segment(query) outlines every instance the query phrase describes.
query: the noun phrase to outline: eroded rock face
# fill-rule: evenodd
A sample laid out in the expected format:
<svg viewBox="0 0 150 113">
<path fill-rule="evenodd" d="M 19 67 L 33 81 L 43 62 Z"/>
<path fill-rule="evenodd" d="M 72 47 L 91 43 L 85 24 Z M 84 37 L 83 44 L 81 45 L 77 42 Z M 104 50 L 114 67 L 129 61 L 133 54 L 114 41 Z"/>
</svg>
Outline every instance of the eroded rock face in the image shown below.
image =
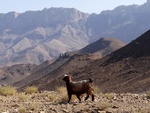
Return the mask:
<svg viewBox="0 0 150 113">
<path fill-rule="evenodd" d="M 19 113 L 20 112 L 23 110 L 23 111 L 30 112 L 35 113 L 33 112 L 45 113 L 49 112 L 54 113 L 71 113 L 69 112 L 75 113 L 79 112 L 90 113 L 116 113 L 116 112 L 121 113 L 130 112 L 128 113 L 143 112 L 148 113 L 150 110 L 150 100 L 148 99 L 146 94 L 133 94 L 127 93 L 119 94 L 111 93 L 101 94 L 103 93 L 96 94 L 96 97 L 94 102 L 90 101 L 92 100 L 85 101 L 87 102 L 83 101 L 80 103 L 79 103 L 77 98 L 75 97 L 73 101 L 69 104 L 67 103 L 67 99 L 63 99 L 62 95 L 63 94 L 58 92 L 52 91 L 43 91 L 45 92 L 30 94 L 31 95 L 22 93 L 24 94 L 22 95 L 26 95 L 26 98 L 22 98 L 24 97 L 20 95 L 22 94 L 16 94 L 12 96 L 0 96 L 1 99 L 0 104 L 0 112 L 9 112 L 7 113 L 15 112 Z"/>
<path fill-rule="evenodd" d="M 24 13 L 10 12 L 6 14 L 0 14 L 0 57 L 0 64 L 3 65 L 10 63 L 13 64 L 17 62 L 24 63 L 31 63 L 38 64 L 46 60 L 49 60 L 56 57 L 61 53 L 66 53 L 64 52 L 78 50 L 95 41 L 103 37 L 115 37 L 125 42 L 129 42 L 139 36 L 150 28 L 149 11 L 150 4 L 148 0 L 147 3 L 140 6 L 136 5 L 126 6 L 120 6 L 110 11 L 104 11 L 99 14 L 88 14 L 84 13 L 72 8 L 71 9 L 65 8 L 56 8 L 44 9 L 41 11 L 28 11 Z"/>
<path fill-rule="evenodd" d="M 32 69 L 33 69 L 38 65 L 32 64 L 16 64 L 16 65 L 4 67 L 2 68 L 0 68 L 0 85 L 3 86 L 8 86 L 14 83 L 15 82 L 19 81 L 25 78 L 31 74 L 32 73 Z"/>
<path fill-rule="evenodd" d="M 24 13 L 20 13 L 12 12 L 5 14 L 0 14 L 0 21 L 3 23 L 0 23 L 0 45 L 1 49 L 0 50 L 0 55 L 4 58 L 0 58 L 1 64 L 11 63 L 11 64 L 16 62 L 25 63 L 31 63 L 38 64 L 43 62 L 43 61 L 57 57 L 60 53 L 64 53 L 68 51 L 77 50 L 85 46 L 89 43 L 88 40 L 88 36 L 86 35 L 86 31 L 83 26 L 82 24 L 84 24 L 89 14 L 83 13 L 75 9 L 59 8 L 51 8 L 49 9 L 44 9 L 41 11 L 28 11 Z"/>
</svg>

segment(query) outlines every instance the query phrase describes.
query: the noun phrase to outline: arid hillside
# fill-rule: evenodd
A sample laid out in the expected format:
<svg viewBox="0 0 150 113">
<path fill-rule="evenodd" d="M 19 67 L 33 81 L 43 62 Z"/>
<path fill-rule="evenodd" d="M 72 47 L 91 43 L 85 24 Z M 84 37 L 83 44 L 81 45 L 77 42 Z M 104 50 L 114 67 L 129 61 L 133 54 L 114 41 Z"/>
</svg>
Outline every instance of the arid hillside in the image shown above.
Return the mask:
<svg viewBox="0 0 150 113">
<path fill-rule="evenodd" d="M 59 77 L 63 77 L 63 74 L 68 73 L 74 72 L 74 75 L 76 75 L 75 70 L 78 70 L 84 67 L 92 62 L 97 59 L 99 59 L 99 55 L 92 54 L 78 55 L 77 54 L 75 55 L 70 57 L 62 58 L 57 59 L 55 62 L 50 65 L 48 65 L 44 68 L 43 68 L 38 71 L 37 71 L 26 78 L 20 81 L 13 84 L 14 86 L 22 89 L 23 88 L 27 86 L 32 85 L 39 87 L 39 90 L 51 90 L 56 88 L 56 86 L 62 85 L 62 80 L 59 81 Z M 52 87 L 49 87 L 50 83 L 52 85 Z M 53 84 L 50 82 L 54 82 L 54 84 Z"/>
<path fill-rule="evenodd" d="M 25 78 L 31 74 L 33 70 L 37 65 L 33 64 L 16 64 L 16 65 L 4 67 L 2 68 L 0 68 L 0 85 L 9 85 L 14 83 L 15 82 L 20 81 L 20 80 Z"/>
<path fill-rule="evenodd" d="M 97 60 L 90 65 L 78 71 L 75 72 L 78 73 L 78 76 L 84 78 L 90 77 L 94 79 L 96 85 L 98 85 L 103 92 L 134 92 L 138 93 L 143 92 L 150 90 L 150 70 L 149 72 L 150 66 L 150 31 L 148 31 L 142 35 L 135 40 L 130 43 L 122 48 L 103 58 L 99 60 Z"/>
<path fill-rule="evenodd" d="M 94 42 L 79 50 L 71 53 L 74 54 L 72 53 L 76 54 L 74 53 L 79 54 L 84 54 L 88 53 L 92 54 L 95 53 L 93 54 L 98 54 L 102 57 L 103 57 L 117 50 L 118 49 L 119 49 L 124 46 L 125 46 L 125 43 L 121 41 L 116 38 L 102 38 Z"/>
<path fill-rule="evenodd" d="M 51 60 L 57 57 L 61 53 L 69 52 L 72 51 L 76 51 L 84 47 L 93 42 L 98 40 L 103 37 L 115 37 L 127 43 L 136 38 L 146 31 L 150 28 L 150 1 L 148 0 L 144 4 L 140 5 L 119 6 L 111 10 L 102 11 L 100 14 L 89 14 L 85 13 L 73 8 L 56 8 L 54 7 L 36 11 L 27 11 L 23 13 L 19 13 L 14 11 L 3 14 L 0 13 L 0 66 L 12 65 L 20 63 L 23 64 L 27 64 L 29 63 L 38 65 L 42 63 L 46 60 Z"/>
<path fill-rule="evenodd" d="M 47 74 L 46 76 L 39 80 L 33 82 L 29 85 L 35 85 L 39 87 L 39 90 L 51 90 L 55 88 L 57 86 L 65 85 L 62 80 L 62 78 L 65 73 L 70 74 L 73 76 L 74 80 L 84 79 L 88 78 L 92 78 L 95 84 L 96 85 L 100 88 L 102 92 L 118 92 L 116 93 L 123 92 L 121 93 L 126 92 L 139 93 L 144 92 L 150 90 L 150 70 L 150 51 L 149 53 L 150 47 L 150 31 L 148 31 L 142 35 L 138 38 L 130 43 L 124 47 L 101 59 L 98 59 L 94 61 L 90 62 L 90 60 L 88 55 L 83 55 L 85 56 L 79 55 L 75 56 L 66 63 L 51 73 Z M 83 61 L 89 62 L 90 63 L 84 63 Z"/>
<path fill-rule="evenodd" d="M 16 93 L 15 95 L 9 96 L 2 96 L 0 95 L 1 100 L 0 103 L 0 112 L 3 113 L 149 113 L 150 109 L 150 100 L 147 95 L 148 94 L 129 94 L 131 93 L 123 94 L 108 93 L 104 94 L 100 93 L 99 94 L 95 94 L 96 97 L 94 102 L 91 102 L 91 100 L 85 101 L 79 102 L 75 96 L 70 104 L 67 103 L 66 92 L 50 91 L 45 91 L 40 93 L 25 94 L 25 92 L 21 93 Z"/>
<path fill-rule="evenodd" d="M 23 87 L 37 80 L 37 81 L 42 79 L 48 76 L 50 76 L 50 78 L 55 79 L 55 77 L 60 76 L 62 75 L 62 72 L 60 70 L 64 69 L 64 71 L 63 73 L 69 73 L 87 65 L 91 62 L 97 59 L 99 59 L 106 55 L 107 55 L 124 46 L 125 44 L 121 41 L 118 40 L 114 38 L 103 38 L 93 43 L 78 51 L 72 52 L 71 53 L 69 52 L 64 54 L 60 54 L 59 58 L 52 61 L 46 61 L 41 64 L 37 66 L 33 69 L 31 74 L 29 76 L 22 80 L 14 84 L 15 86 L 19 87 Z M 60 73 L 60 75 L 56 74 L 58 75 L 51 76 L 52 73 L 57 72 L 58 69 Z M 46 83 L 45 81 L 44 83 Z M 47 81 L 47 78 L 46 79 Z"/>
</svg>

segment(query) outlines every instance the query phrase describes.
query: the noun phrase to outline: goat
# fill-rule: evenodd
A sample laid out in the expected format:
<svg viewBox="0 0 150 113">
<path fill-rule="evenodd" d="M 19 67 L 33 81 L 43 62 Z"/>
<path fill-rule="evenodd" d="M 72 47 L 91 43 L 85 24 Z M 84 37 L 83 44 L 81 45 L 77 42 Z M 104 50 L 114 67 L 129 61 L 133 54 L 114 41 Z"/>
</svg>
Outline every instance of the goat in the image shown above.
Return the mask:
<svg viewBox="0 0 150 113">
<path fill-rule="evenodd" d="M 94 91 L 92 83 L 93 82 L 92 79 L 79 81 L 75 82 L 76 81 L 72 81 L 72 77 L 69 75 L 64 75 L 66 76 L 62 79 L 66 82 L 66 86 L 68 95 L 68 103 L 70 103 L 71 97 L 72 95 L 76 95 L 80 102 L 81 100 L 80 96 L 85 93 L 88 95 L 85 97 L 85 99 L 86 101 L 89 97 L 90 94 L 92 98 L 92 101 L 94 101 L 94 98 L 93 89 Z"/>
</svg>

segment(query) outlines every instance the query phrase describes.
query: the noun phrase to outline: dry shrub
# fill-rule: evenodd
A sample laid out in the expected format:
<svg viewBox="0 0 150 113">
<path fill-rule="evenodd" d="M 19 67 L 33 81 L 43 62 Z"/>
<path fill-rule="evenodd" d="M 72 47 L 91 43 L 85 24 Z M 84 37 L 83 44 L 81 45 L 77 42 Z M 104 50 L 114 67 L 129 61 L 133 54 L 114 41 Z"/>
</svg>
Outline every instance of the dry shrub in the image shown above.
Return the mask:
<svg viewBox="0 0 150 113">
<path fill-rule="evenodd" d="M 7 109 L 5 108 L 1 108 L 0 106 L 0 113 L 6 113 Z"/>
<path fill-rule="evenodd" d="M 28 109 L 34 111 L 38 108 L 37 107 L 34 103 L 30 103 L 28 106 Z"/>
<path fill-rule="evenodd" d="M 56 99 L 56 95 L 54 94 L 49 95 L 48 97 L 50 101 L 54 101 Z"/>
<path fill-rule="evenodd" d="M 66 87 L 62 86 L 60 87 L 56 87 L 56 91 L 60 93 L 66 93 L 67 91 Z"/>
<path fill-rule="evenodd" d="M 140 108 L 138 111 L 138 113 L 149 113 L 150 109 L 150 108 Z"/>
<path fill-rule="evenodd" d="M 114 94 L 112 93 L 107 93 L 103 95 L 105 96 L 104 97 L 108 99 L 109 100 L 110 100 L 114 98 Z"/>
<path fill-rule="evenodd" d="M 66 87 L 60 86 L 62 87 L 57 87 L 56 90 L 59 94 L 60 92 L 61 97 L 65 99 L 67 98 L 67 91 Z"/>
<path fill-rule="evenodd" d="M 28 96 L 23 93 L 19 93 L 18 95 L 18 99 L 21 101 L 26 101 L 28 98 Z"/>
<path fill-rule="evenodd" d="M 37 111 L 41 108 L 41 104 L 39 103 L 35 103 L 37 102 L 33 103 L 35 102 L 31 103 L 29 103 L 27 107 L 27 108 L 29 111 L 33 111 L 37 113 Z"/>
<path fill-rule="evenodd" d="M 19 112 L 20 113 L 27 113 L 27 108 L 26 108 L 23 106 L 19 106 L 18 110 Z"/>
<path fill-rule="evenodd" d="M 59 100 L 60 103 L 67 102 L 68 100 L 67 90 L 66 87 L 62 86 L 61 87 L 57 87 L 56 90 L 59 94 L 60 93 L 61 96 Z M 71 100 L 72 102 L 76 100 L 76 96 L 74 95 L 72 95 Z"/>
<path fill-rule="evenodd" d="M 150 91 L 146 92 L 146 95 L 149 100 L 150 98 Z"/>
<path fill-rule="evenodd" d="M 3 102 L 3 98 L 0 94 L 0 102 Z"/>
<path fill-rule="evenodd" d="M 59 94 L 60 92 L 60 97 L 58 101 L 58 102 L 63 103 L 63 102 L 67 102 L 67 98 L 68 99 L 66 87 L 60 86 L 62 87 L 56 87 L 56 90 Z"/>
<path fill-rule="evenodd" d="M 9 95 L 14 95 L 17 91 L 15 87 L 5 86 L 7 87 L 0 87 L 0 95 L 8 96 Z"/>
<path fill-rule="evenodd" d="M 100 89 L 99 86 L 94 85 L 93 89 L 94 87 L 94 93 L 100 93 Z"/>
<path fill-rule="evenodd" d="M 76 104 L 76 109 L 77 107 L 80 112 L 82 112 L 80 111 L 87 113 L 86 111 L 89 111 L 88 107 L 89 108 L 87 105 L 82 104 L 78 104 L 77 106 Z"/>
<path fill-rule="evenodd" d="M 34 86 L 30 86 L 24 89 L 25 93 L 30 94 L 38 92 L 38 88 Z"/>
<path fill-rule="evenodd" d="M 102 110 L 104 110 L 112 106 L 111 105 L 111 104 L 105 101 L 103 101 L 99 103 L 99 108 Z"/>
</svg>

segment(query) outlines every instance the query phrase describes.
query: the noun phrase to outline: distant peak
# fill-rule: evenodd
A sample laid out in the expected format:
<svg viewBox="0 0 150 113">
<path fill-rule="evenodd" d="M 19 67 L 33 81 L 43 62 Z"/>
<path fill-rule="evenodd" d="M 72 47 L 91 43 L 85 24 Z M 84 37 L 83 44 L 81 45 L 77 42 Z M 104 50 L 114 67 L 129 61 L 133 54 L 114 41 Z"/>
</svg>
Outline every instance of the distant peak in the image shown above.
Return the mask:
<svg viewBox="0 0 150 113">
<path fill-rule="evenodd" d="M 150 0 L 147 0 L 147 2 L 150 2 Z"/>
<path fill-rule="evenodd" d="M 52 10 L 56 10 L 60 11 L 65 10 L 78 11 L 77 9 L 73 8 L 69 8 L 57 7 L 53 7 L 49 8 L 44 8 L 43 11 Z"/>
<path fill-rule="evenodd" d="M 150 0 L 146 0 L 148 1 L 146 3 L 150 4 Z"/>
<path fill-rule="evenodd" d="M 16 18 L 20 15 L 19 14 L 18 12 L 11 11 L 13 12 L 8 12 L 7 15 L 12 16 L 15 18 Z"/>
</svg>

